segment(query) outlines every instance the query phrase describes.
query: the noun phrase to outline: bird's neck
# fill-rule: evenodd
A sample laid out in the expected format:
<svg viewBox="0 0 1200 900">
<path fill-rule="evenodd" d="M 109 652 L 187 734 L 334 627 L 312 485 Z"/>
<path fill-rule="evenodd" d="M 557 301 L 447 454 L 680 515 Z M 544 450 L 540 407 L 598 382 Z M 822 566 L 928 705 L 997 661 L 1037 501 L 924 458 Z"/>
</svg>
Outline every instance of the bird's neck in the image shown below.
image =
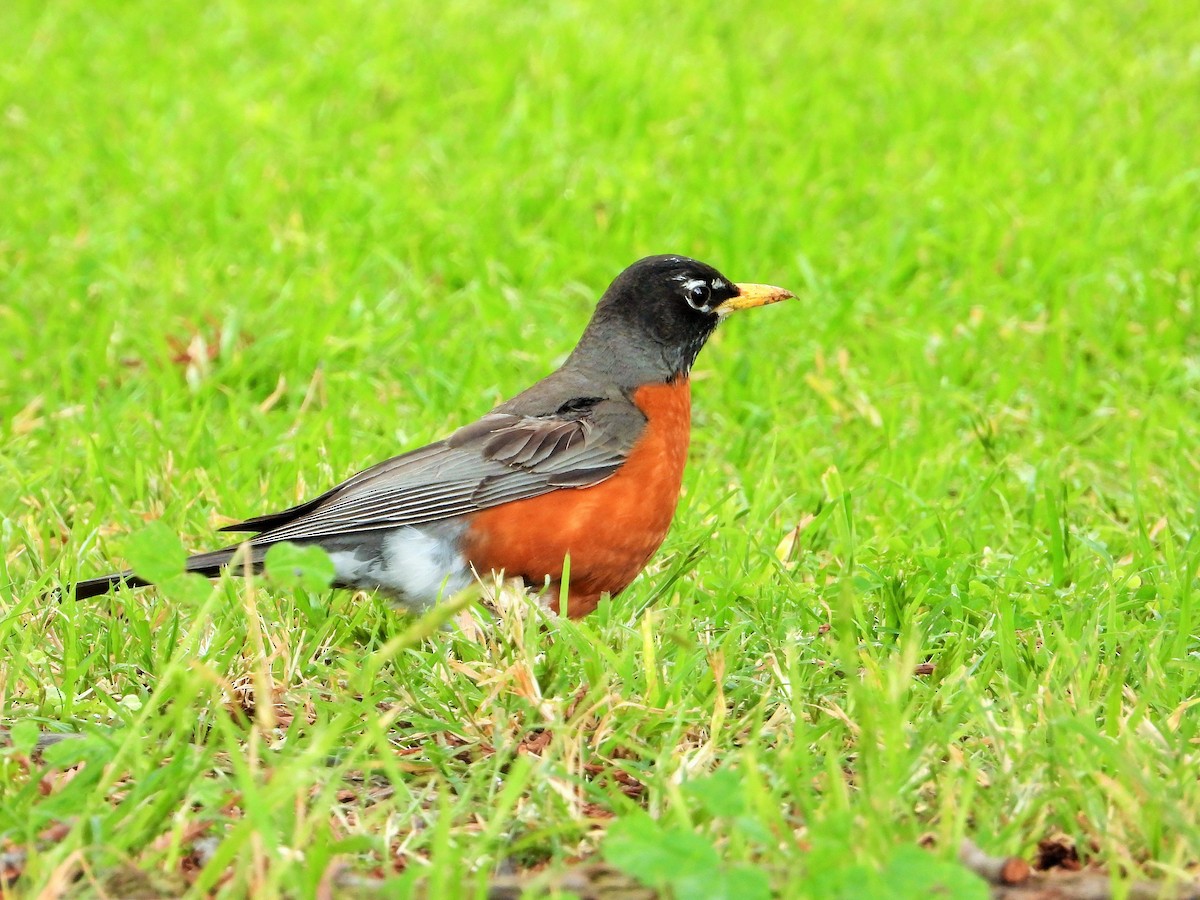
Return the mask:
<svg viewBox="0 0 1200 900">
<path fill-rule="evenodd" d="M 600 328 L 593 319 L 563 367 L 604 374 L 607 379 L 629 390 L 642 385 L 675 383 L 687 377 L 698 354 L 709 334 L 697 335 L 695 342 L 683 345 L 673 342 L 659 342 L 643 330 L 611 319 Z"/>
</svg>

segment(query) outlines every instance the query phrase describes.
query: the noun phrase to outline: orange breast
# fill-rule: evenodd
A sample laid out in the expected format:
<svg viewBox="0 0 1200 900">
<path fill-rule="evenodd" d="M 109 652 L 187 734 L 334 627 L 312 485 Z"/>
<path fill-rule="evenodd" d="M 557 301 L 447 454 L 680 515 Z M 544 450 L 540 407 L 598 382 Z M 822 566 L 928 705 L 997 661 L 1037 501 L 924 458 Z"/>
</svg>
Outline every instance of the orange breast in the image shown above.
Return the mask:
<svg viewBox="0 0 1200 900">
<path fill-rule="evenodd" d="M 690 435 L 690 386 L 683 377 L 674 383 L 643 386 L 634 393 L 633 400 L 649 421 L 623 466 L 610 479 L 589 488 L 561 490 L 485 510 L 473 517 L 464 540 L 464 555 L 479 573 L 503 571 L 507 577 L 519 576 L 535 587 L 550 579 L 554 608 L 565 557 L 570 556 L 568 615 L 578 617 L 594 610 L 602 594 L 616 595 L 634 579 L 663 541 L 677 506 Z"/>
</svg>

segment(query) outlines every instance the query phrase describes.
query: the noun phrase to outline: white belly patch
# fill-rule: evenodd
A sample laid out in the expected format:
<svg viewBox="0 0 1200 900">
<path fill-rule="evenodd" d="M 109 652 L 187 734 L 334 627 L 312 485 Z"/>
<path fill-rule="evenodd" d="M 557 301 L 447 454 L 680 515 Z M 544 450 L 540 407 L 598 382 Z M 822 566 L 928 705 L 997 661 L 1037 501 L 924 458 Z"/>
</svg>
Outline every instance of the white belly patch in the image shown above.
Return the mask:
<svg viewBox="0 0 1200 900">
<path fill-rule="evenodd" d="M 471 581 L 471 572 L 459 548 L 463 525 L 458 523 L 437 523 L 424 526 L 406 526 L 369 535 L 348 536 L 326 544 L 340 584 L 366 589 L 376 589 L 391 595 L 402 605 L 414 612 L 422 611 L 468 586 Z"/>
</svg>

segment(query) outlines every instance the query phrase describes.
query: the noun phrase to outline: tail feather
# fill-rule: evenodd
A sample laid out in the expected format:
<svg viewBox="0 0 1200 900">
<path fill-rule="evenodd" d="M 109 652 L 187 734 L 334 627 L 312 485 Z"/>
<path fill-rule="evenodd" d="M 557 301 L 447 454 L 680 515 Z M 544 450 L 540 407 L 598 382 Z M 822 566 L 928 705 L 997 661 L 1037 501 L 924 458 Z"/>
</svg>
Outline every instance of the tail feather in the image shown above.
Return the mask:
<svg viewBox="0 0 1200 900">
<path fill-rule="evenodd" d="M 148 586 L 150 582 L 137 578 L 130 569 L 125 571 L 92 578 L 76 582 L 70 592 L 74 594 L 76 599 L 85 599 L 104 595 L 114 588 L 122 584 L 132 587 Z"/>
<path fill-rule="evenodd" d="M 150 581 L 140 578 L 131 570 L 124 571 L 87 579 L 76 582 L 71 590 L 76 599 L 85 599 L 103 595 L 122 584 L 128 587 L 143 587 L 153 585 Z M 188 558 L 185 565 L 185 570 L 210 578 L 215 578 L 231 561 L 239 547 L 234 546 L 215 551 L 195 555 Z M 249 561 L 253 571 L 260 571 L 266 552 L 266 547 L 251 547 L 249 555 Z M 234 570 L 236 574 L 241 574 L 243 570 L 240 564 Z"/>
</svg>

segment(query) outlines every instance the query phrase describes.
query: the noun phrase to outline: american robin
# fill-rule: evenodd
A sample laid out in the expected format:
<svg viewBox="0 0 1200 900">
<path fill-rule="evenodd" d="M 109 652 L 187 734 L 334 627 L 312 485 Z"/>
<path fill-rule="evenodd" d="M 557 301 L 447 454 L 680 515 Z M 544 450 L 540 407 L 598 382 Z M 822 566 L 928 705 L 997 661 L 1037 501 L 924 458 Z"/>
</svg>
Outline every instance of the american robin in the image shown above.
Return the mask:
<svg viewBox="0 0 1200 900">
<path fill-rule="evenodd" d="M 575 618 L 594 610 L 603 595 L 615 596 L 634 579 L 662 543 L 677 506 L 690 434 L 690 367 L 719 322 L 733 312 L 791 298 L 791 292 L 774 286 L 732 283 L 711 266 L 679 255 L 645 257 L 620 273 L 601 298 L 579 342 L 561 368 L 449 437 L 375 465 L 308 502 L 220 529 L 249 533 L 249 564 L 260 567 L 269 547 L 282 541 L 317 544 L 330 554 L 335 570 L 335 586 L 380 590 L 415 611 L 468 586 L 474 573 L 502 572 L 538 589 L 548 585 L 554 607 L 565 560 L 569 555 L 568 614 Z M 148 583 L 129 570 L 76 583 L 76 598 L 96 597 L 117 585 L 143 586 Z M 186 569 L 212 578 L 232 560 L 236 546 L 189 557 Z"/>
</svg>

